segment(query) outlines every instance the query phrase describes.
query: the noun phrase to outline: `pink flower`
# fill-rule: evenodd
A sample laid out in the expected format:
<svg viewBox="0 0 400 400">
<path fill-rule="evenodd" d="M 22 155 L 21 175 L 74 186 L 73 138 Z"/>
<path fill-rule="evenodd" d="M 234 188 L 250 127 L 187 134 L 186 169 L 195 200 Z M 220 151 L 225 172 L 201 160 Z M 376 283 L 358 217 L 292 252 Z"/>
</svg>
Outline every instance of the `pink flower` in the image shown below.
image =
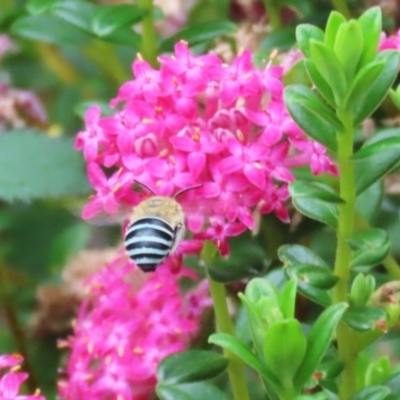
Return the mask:
<svg viewBox="0 0 400 400">
<path fill-rule="evenodd" d="M 124 84 L 111 104 L 120 107 L 112 117 L 101 118 L 95 108 L 87 110 L 86 131 L 77 135 L 77 147 L 81 148 L 89 165 L 88 174 L 96 193 L 84 210 L 84 218 L 90 218 L 100 211 L 114 213 L 123 205 L 135 206 L 148 195 L 148 191 L 137 191 L 137 182 L 147 185 L 158 195 L 173 196 L 178 190 L 195 186 L 202 186 L 178 198 L 187 213 L 187 226 L 191 232 L 215 241 L 223 252 L 227 251 L 227 238 L 254 225 L 253 211 L 256 207 L 263 213 L 273 212 L 284 221 L 289 221 L 285 203 L 288 198 L 287 185 L 295 179 L 290 169 L 302 165 L 310 165 L 314 174 L 328 173 L 337 174 L 336 167 L 326 153 L 325 147 L 309 139 L 288 114 L 282 98 L 283 90 L 282 76 L 284 68 L 270 65 L 263 70 L 254 68 L 251 51 L 244 51 L 234 59 L 231 65 L 226 65 L 214 54 L 198 56 L 191 54 L 186 42 L 178 42 L 173 56 L 159 56 L 160 70 L 152 68 L 140 57 L 133 63 L 134 79 Z"/>
<path fill-rule="evenodd" d="M 388 50 L 388 49 L 392 49 L 400 51 L 400 29 L 399 29 L 396 34 L 388 37 L 386 33 L 384 32 L 381 33 L 380 41 L 379 46 L 379 51 Z"/>
<path fill-rule="evenodd" d="M 25 380 L 27 379 L 28 375 L 27 373 L 17 372 L 23 360 L 22 356 L 15 354 L 10 355 L 0 355 L 0 400 L 45 400 L 44 397 L 39 394 L 39 391 L 32 395 L 19 395 L 20 387 Z M 3 369 L 9 369 L 9 372 L 4 373 Z"/>
<path fill-rule="evenodd" d="M 142 288 L 134 290 L 131 282 L 143 278 L 142 272 L 122 258 L 118 258 L 92 277 L 88 282 L 92 299 L 82 304 L 78 316 L 73 335 L 68 341 L 71 352 L 66 370 L 67 379 L 59 382 L 59 393 L 62 399 L 69 400 L 83 399 L 102 400 L 108 398 L 128 400 L 147 400 L 153 394 L 156 383 L 156 369 L 161 360 L 171 354 L 186 349 L 198 331 L 203 309 L 211 303 L 206 283 L 201 284 L 199 288 L 184 294 L 179 289 L 178 276 L 171 273 L 166 265 L 160 266 L 149 278 L 147 274 Z M 198 244 L 182 242 L 182 247 L 189 247 L 193 251 L 198 251 Z M 194 273 L 181 270 L 181 276 L 196 277 Z"/>
</svg>

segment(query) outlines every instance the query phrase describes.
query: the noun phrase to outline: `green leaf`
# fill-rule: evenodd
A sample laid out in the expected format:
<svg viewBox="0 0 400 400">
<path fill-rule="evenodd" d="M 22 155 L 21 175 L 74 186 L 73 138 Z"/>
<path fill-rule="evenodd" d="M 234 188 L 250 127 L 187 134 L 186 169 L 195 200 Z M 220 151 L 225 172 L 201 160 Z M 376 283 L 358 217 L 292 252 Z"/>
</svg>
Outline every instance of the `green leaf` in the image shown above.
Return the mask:
<svg viewBox="0 0 400 400">
<path fill-rule="evenodd" d="M 243 344 L 240 340 L 233 336 L 228 334 L 222 333 L 211 334 L 208 341 L 225 349 L 229 351 L 234 354 L 242 360 L 248 365 L 254 369 L 264 378 L 276 385 L 278 384 L 278 380 L 275 374 L 258 359 L 251 351 L 248 347 Z"/>
<path fill-rule="evenodd" d="M 286 51 L 290 50 L 296 42 L 295 37 L 295 31 L 294 27 L 287 27 L 271 32 L 262 39 L 258 50 L 264 52 L 262 53 L 267 53 L 272 51 L 276 49 L 280 51 Z"/>
<path fill-rule="evenodd" d="M 334 94 L 336 104 L 340 104 L 344 98 L 347 90 L 347 83 L 345 75 L 341 65 L 338 59 L 331 49 L 323 43 L 312 40 L 310 42 L 311 57 L 318 71 L 327 82 Z"/>
<path fill-rule="evenodd" d="M 348 307 L 347 303 L 337 303 L 324 310 L 312 327 L 307 339 L 307 350 L 303 361 L 294 379 L 295 387 L 299 389 L 303 387 L 305 383 L 309 378 L 317 367 L 328 347 L 337 325 L 346 309 Z"/>
<path fill-rule="evenodd" d="M 393 136 L 381 140 L 372 142 L 371 144 L 368 142 L 359 150 L 353 155 L 352 159 L 358 160 L 377 155 L 382 154 L 386 154 L 388 150 L 392 150 L 396 149 L 400 152 L 400 136 Z"/>
<path fill-rule="evenodd" d="M 220 374 L 225 370 L 229 363 L 228 360 L 216 352 L 203 350 L 188 350 L 171 355 L 164 359 L 159 365 L 157 369 L 157 378 L 160 383 L 173 384 L 187 383 L 210 379 Z"/>
<path fill-rule="evenodd" d="M 353 113 L 354 117 L 354 124 L 357 125 L 370 115 L 376 109 L 386 96 L 397 75 L 399 66 L 399 51 L 387 50 L 379 53 L 375 60 L 379 62 L 382 60 L 385 64 L 383 69 L 374 82 L 367 86 L 362 97 L 359 96 L 359 102 L 355 105 Z"/>
<path fill-rule="evenodd" d="M 328 307 L 333 303 L 328 293 L 325 289 L 321 289 L 310 284 L 306 282 L 298 282 L 298 292 L 309 299 L 318 304 L 324 307 Z M 292 270 L 288 270 L 287 272 L 289 275 Z M 288 277 L 292 277 L 290 274 Z"/>
<path fill-rule="evenodd" d="M 284 90 L 284 100 L 290 114 L 301 128 L 314 139 L 320 142 L 333 151 L 337 150 L 336 133 L 336 129 L 342 130 L 343 128 L 341 124 L 331 110 L 322 103 L 314 92 L 302 85 L 291 85 Z"/>
<path fill-rule="evenodd" d="M 334 228 L 337 228 L 338 216 L 338 210 L 336 204 L 320 199 L 322 198 L 314 197 L 316 192 L 309 194 L 307 187 L 303 187 L 301 183 L 297 184 L 299 182 L 294 182 L 289 185 L 289 192 L 292 198 L 292 201 L 295 208 L 303 214 L 311 218 L 322 222 Z M 320 197 L 329 196 L 330 188 L 326 185 L 321 186 L 321 193 Z"/>
<path fill-rule="evenodd" d="M 362 332 L 372 330 L 376 328 L 376 323 L 379 321 L 386 321 L 387 317 L 387 313 L 384 309 L 376 307 L 364 306 L 366 307 L 350 307 L 345 313 L 343 317 L 344 322 L 350 326 L 354 330 Z"/>
<path fill-rule="evenodd" d="M 383 198 L 384 192 L 384 187 L 383 182 L 379 181 L 372 185 L 361 194 L 357 197 L 355 209 L 356 209 L 358 215 L 362 217 L 365 220 L 369 222 L 373 221 L 378 214 L 380 210 Z"/>
<path fill-rule="evenodd" d="M 163 41 L 160 45 L 160 52 L 172 51 L 175 44 L 180 40 L 184 40 L 188 42 L 190 46 L 193 46 L 201 44 L 207 44 L 213 40 L 222 36 L 234 33 L 237 29 L 237 25 L 229 21 L 211 21 L 213 22 L 204 23 L 200 25 L 193 25 L 183 29 L 171 37 Z"/>
<path fill-rule="evenodd" d="M 318 90 L 322 96 L 331 106 L 335 107 L 335 98 L 332 90 L 328 83 L 322 76 L 318 71 L 313 61 L 307 58 L 304 62 L 308 75 L 310 79 Z"/>
<path fill-rule="evenodd" d="M 91 20 L 91 25 L 93 33 L 100 37 L 106 37 L 123 27 L 133 24 L 140 21 L 146 15 L 146 11 L 137 5 L 129 4 L 117 4 L 115 5 L 110 5 L 97 8 Z"/>
<path fill-rule="evenodd" d="M 59 0 L 52 7 L 51 11 L 60 18 L 70 24 L 88 33 L 91 33 L 91 28 L 90 21 L 97 7 L 93 4 L 85 1 L 77 0 Z"/>
<path fill-rule="evenodd" d="M 318 199 L 330 203 L 339 204 L 343 204 L 344 202 L 330 186 L 321 183 L 297 180 L 291 184 L 291 189 L 293 194 L 298 197 L 308 197 Z"/>
<path fill-rule="evenodd" d="M 11 33 L 24 38 L 37 41 L 59 45 L 72 43 L 77 44 L 88 40 L 89 36 L 86 35 L 55 15 L 39 15 L 37 16 L 27 16 L 19 18 L 11 25 L 10 29 Z"/>
<path fill-rule="evenodd" d="M 373 386 L 369 386 L 361 390 L 354 395 L 349 398 L 349 400 L 384 400 L 390 393 L 390 389 L 384 386 L 381 386 L 375 385 Z"/>
<path fill-rule="evenodd" d="M 310 42 L 311 39 L 322 42 L 324 41 L 324 32 L 319 28 L 313 25 L 309 24 L 299 24 L 296 29 L 296 40 L 301 50 L 306 58 L 311 57 Z"/>
<path fill-rule="evenodd" d="M 351 267 L 360 266 L 375 266 L 382 262 L 388 254 L 390 250 L 390 243 L 389 236 L 386 231 L 376 228 L 372 228 L 365 231 L 360 232 L 347 239 L 348 244 L 352 250 L 351 259 Z"/>
<path fill-rule="evenodd" d="M 362 30 L 362 34 L 364 39 L 363 44 L 362 54 L 360 59 L 358 68 L 362 67 L 374 59 L 378 48 L 378 44 L 380 39 L 380 35 L 382 31 L 382 15 L 380 7 L 376 6 L 368 9 L 358 18 L 357 22 Z"/>
<path fill-rule="evenodd" d="M 0 135 L 0 198 L 8 202 L 18 200 L 28 201 L 41 198 L 58 198 L 68 195 L 86 194 L 90 191 L 81 157 L 73 148 L 72 140 L 64 138 L 51 138 L 33 131 L 25 130 L 17 130 Z"/>
<path fill-rule="evenodd" d="M 283 262 L 285 267 L 290 266 L 294 264 L 308 264 L 312 265 L 319 266 L 329 269 L 329 265 L 320 257 L 310 249 L 304 246 L 298 245 L 282 245 L 278 250 L 278 255 L 279 259 Z"/>
<path fill-rule="evenodd" d="M 278 304 L 278 293 L 276 289 L 267 279 L 263 278 L 253 278 L 247 285 L 245 290 L 245 294 L 249 301 L 253 303 L 257 303 L 261 298 L 266 297 L 273 299 L 276 304 Z"/>
<path fill-rule="evenodd" d="M 332 11 L 329 16 L 326 26 L 325 33 L 325 43 L 329 48 L 334 49 L 335 43 L 339 28 L 340 28 L 342 24 L 346 23 L 346 18 L 340 13 L 336 11 Z"/>
<path fill-rule="evenodd" d="M 289 280 L 280 294 L 279 299 L 280 308 L 285 319 L 286 318 L 293 318 L 295 313 L 296 297 L 297 285 L 297 281 L 298 280 L 294 279 Z"/>
<path fill-rule="evenodd" d="M 349 297 L 350 304 L 355 307 L 362 307 L 366 306 L 372 295 L 375 289 L 375 280 L 373 275 L 366 275 L 359 273 L 353 281 L 350 292 Z"/>
<path fill-rule="evenodd" d="M 388 356 L 384 356 L 373 362 L 369 364 L 365 374 L 365 381 L 367 386 L 374 385 L 379 385 L 386 381 L 391 376 L 392 372 L 391 362 Z"/>
<path fill-rule="evenodd" d="M 389 388 L 391 393 L 393 397 L 390 398 L 390 400 L 396 400 L 400 394 L 400 372 L 396 372 L 386 383 L 386 386 Z M 356 400 L 360 400 L 362 399 L 358 399 Z"/>
<path fill-rule="evenodd" d="M 156 392 L 158 396 L 161 400 L 202 400 L 206 399 L 221 400 L 229 400 L 229 397 L 227 395 L 214 385 L 208 382 L 200 382 L 196 383 L 192 383 L 176 385 L 172 385 L 161 383 L 157 384 L 156 388 Z"/>
<path fill-rule="evenodd" d="M 374 82 L 382 72 L 385 65 L 385 61 L 381 61 L 377 62 L 373 62 L 366 65 L 358 72 L 353 82 L 352 83 L 347 96 L 346 96 L 344 108 L 350 111 L 354 109 L 359 101 L 363 98 L 364 94 L 366 88 Z"/>
<path fill-rule="evenodd" d="M 30 15 L 38 15 L 44 13 L 49 10 L 52 6 L 58 0 L 29 0 L 26 4 L 26 9 Z"/>
<path fill-rule="evenodd" d="M 357 65 L 361 55 L 363 44 L 363 40 L 361 28 L 355 20 L 350 21 L 341 25 L 337 34 L 334 48 L 334 52 L 343 68 L 347 82 L 351 83 L 355 74 Z"/>
<path fill-rule="evenodd" d="M 337 282 L 339 278 L 333 274 L 330 269 L 308 264 L 295 264 L 288 268 L 288 272 L 289 276 L 294 277 L 299 281 L 299 284 L 304 283 L 317 288 L 326 290 L 332 288 Z"/>
<path fill-rule="evenodd" d="M 295 319 L 286 319 L 278 322 L 270 326 L 266 333 L 264 352 L 264 358 L 266 366 L 272 371 L 279 371 L 278 379 L 280 379 L 281 387 L 285 387 L 285 383 L 292 381 L 294 376 L 304 357 L 306 350 L 307 342 L 299 322 Z M 285 343 L 284 347 L 281 343 Z"/>
</svg>

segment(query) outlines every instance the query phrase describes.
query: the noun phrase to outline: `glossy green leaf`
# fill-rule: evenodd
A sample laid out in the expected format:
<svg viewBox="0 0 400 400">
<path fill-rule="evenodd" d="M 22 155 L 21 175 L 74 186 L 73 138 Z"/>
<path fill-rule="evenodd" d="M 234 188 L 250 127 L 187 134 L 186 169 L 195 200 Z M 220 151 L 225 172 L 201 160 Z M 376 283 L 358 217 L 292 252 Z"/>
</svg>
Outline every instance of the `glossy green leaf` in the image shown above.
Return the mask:
<svg viewBox="0 0 400 400">
<path fill-rule="evenodd" d="M 344 322 L 350 326 L 354 330 L 362 332 L 371 330 L 375 329 L 377 321 L 386 321 L 387 317 L 387 313 L 384 309 L 376 307 L 350 307 L 345 313 L 343 318 Z"/>
<path fill-rule="evenodd" d="M 332 11 L 329 16 L 326 26 L 325 33 L 325 43 L 329 48 L 334 49 L 335 43 L 339 28 L 341 27 L 341 25 L 347 22 L 345 17 L 340 13 L 336 11 Z"/>
<path fill-rule="evenodd" d="M 79 28 L 88 33 L 91 33 L 91 28 L 90 21 L 97 7 L 93 4 L 85 1 L 77 0 L 58 0 L 53 6 L 51 10 L 53 13 L 63 20 L 74 26 Z"/>
<path fill-rule="evenodd" d="M 390 393 L 390 389 L 386 388 L 388 387 L 375 385 L 364 388 L 348 399 L 351 400 L 384 400 Z"/>
<path fill-rule="evenodd" d="M 81 157 L 73 148 L 72 140 L 64 138 L 54 139 L 30 130 L 18 130 L 7 133 L 3 133 L 0 137 L 0 198 L 6 201 L 30 201 L 34 199 L 51 198 L 58 198 L 68 195 L 88 194 L 90 191 Z"/>
<path fill-rule="evenodd" d="M 283 262 L 285 266 L 290 266 L 294 264 L 307 264 L 319 266 L 329 269 L 329 265 L 320 257 L 310 249 L 304 246 L 300 245 L 282 245 L 278 250 L 278 255 L 279 259 Z"/>
<path fill-rule="evenodd" d="M 266 297 L 271 298 L 278 305 L 278 293 L 276 289 L 267 279 L 263 278 L 253 278 L 247 285 L 245 290 L 245 294 L 248 299 L 253 303 L 257 303 L 262 297 Z"/>
<path fill-rule="evenodd" d="M 367 143 L 359 150 L 354 154 L 352 158 L 356 160 L 360 160 L 369 157 L 382 154 L 387 154 L 387 150 L 400 150 L 400 136 L 392 136 L 394 137 L 389 137 L 381 140 L 372 142 L 371 144 Z"/>
<path fill-rule="evenodd" d="M 383 199 L 384 191 L 384 187 L 383 182 L 379 181 L 374 184 L 370 186 L 361 194 L 357 196 L 355 209 L 358 215 L 362 217 L 365 221 L 372 222 L 378 214 L 380 210 Z"/>
<path fill-rule="evenodd" d="M 203 350 L 186 350 L 186 351 L 174 354 L 164 359 L 159 365 L 157 371 L 158 382 L 170 384 L 187 383 L 210 379 L 218 375 L 224 371 L 229 364 L 228 360 L 216 352 Z"/>
<path fill-rule="evenodd" d="M 228 395 L 222 391 L 210 382 L 199 382 L 195 383 L 190 383 L 175 385 L 171 385 L 163 383 L 158 383 L 156 387 L 156 392 L 160 400 L 202 400 L 206 399 L 221 400 L 229 400 Z"/>
<path fill-rule="evenodd" d="M 356 108 L 358 102 L 362 100 L 364 96 L 365 89 L 370 85 L 372 85 L 382 72 L 385 65 L 385 61 L 380 61 L 366 64 L 357 74 L 350 88 L 345 100 L 345 108 L 350 111 Z"/>
<path fill-rule="evenodd" d="M 282 312 L 284 318 L 294 318 L 296 301 L 297 283 L 297 279 L 291 279 L 285 286 L 280 294 L 279 299 L 280 308 Z"/>
<path fill-rule="evenodd" d="M 351 20 L 348 22 L 341 25 L 338 31 L 334 47 L 334 51 L 344 71 L 347 82 L 351 82 L 355 74 L 357 65 L 361 56 L 363 45 L 363 37 L 361 28 L 355 20 Z"/>
<path fill-rule="evenodd" d="M 302 388 L 317 367 L 328 347 L 337 325 L 346 309 L 349 306 L 345 303 L 337 303 L 324 310 L 313 325 L 307 339 L 307 350 L 303 361 L 295 377 L 294 382 L 296 388 Z"/>
<path fill-rule="evenodd" d="M 235 337 L 231 335 L 223 333 L 212 334 L 209 338 L 209 342 L 217 345 L 223 348 L 228 350 L 244 361 L 248 365 L 257 371 L 263 378 L 268 380 L 277 386 L 278 382 L 277 376 L 256 357 L 251 351 L 251 350 Z"/>
<path fill-rule="evenodd" d="M 309 136 L 325 145 L 331 150 L 336 151 L 337 147 L 336 136 L 336 128 L 342 128 L 341 124 L 337 120 L 332 111 L 322 103 L 312 91 L 304 86 L 300 85 L 291 85 L 284 90 L 284 100 L 287 108 L 293 118 L 297 123 Z"/>
<path fill-rule="evenodd" d="M 43 13 L 47 11 L 51 8 L 53 4 L 57 2 L 57 0 L 29 0 L 26 4 L 26 10 L 32 15 L 38 15 Z"/>
<path fill-rule="evenodd" d="M 322 76 L 318 71 L 313 61 L 309 59 L 303 61 L 310 79 L 318 90 L 322 96 L 331 106 L 335 107 L 335 98 L 332 90 L 328 83 Z"/>
<path fill-rule="evenodd" d="M 359 63 L 359 68 L 362 67 L 374 59 L 378 48 L 378 44 L 380 39 L 380 35 L 382 31 L 382 15 L 380 7 L 376 6 L 368 9 L 359 17 L 357 21 L 362 31 L 363 39 L 364 37 L 362 54 Z"/>
<path fill-rule="evenodd" d="M 359 102 L 354 107 L 353 112 L 355 125 L 358 125 L 374 111 L 384 99 L 393 83 L 397 75 L 399 67 L 399 52 L 392 50 L 387 50 L 379 53 L 375 60 L 379 62 L 382 60 L 385 64 L 383 69 L 375 81 L 365 88 L 364 95 L 359 98 Z"/>
<path fill-rule="evenodd" d="M 331 400 L 331 397 L 328 396 L 328 394 L 322 392 L 318 392 L 318 393 L 311 395 L 299 395 L 294 398 L 294 400 Z"/>
<path fill-rule="evenodd" d="M 333 287 L 338 281 L 338 277 L 334 275 L 330 269 L 317 266 L 310 264 L 295 264 L 288 268 L 288 274 L 293 277 L 296 277 L 299 283 L 304 283 L 317 288 L 324 289 L 329 289 Z"/>
<path fill-rule="evenodd" d="M 299 185 L 292 184 L 289 185 L 289 192 L 292 198 L 292 202 L 296 209 L 304 215 L 316 220 L 320 221 L 334 228 L 338 227 L 337 226 L 338 218 L 338 212 L 337 205 L 333 203 L 322 200 L 309 195 L 307 191 L 299 190 Z"/>
<path fill-rule="evenodd" d="M 27 39 L 59 45 L 72 43 L 77 44 L 87 41 L 89 37 L 79 30 L 67 22 L 54 15 L 40 15 L 36 16 L 27 16 L 17 19 L 11 26 L 10 31 L 16 35 Z"/>
<path fill-rule="evenodd" d="M 160 52 L 172 51 L 175 44 L 180 40 L 184 40 L 188 42 L 190 46 L 193 46 L 201 44 L 207 44 L 216 38 L 236 32 L 237 28 L 236 24 L 230 21 L 213 21 L 198 25 L 194 25 L 184 28 L 173 36 L 163 41 L 160 46 Z"/>
<path fill-rule="evenodd" d="M 394 374 L 385 384 L 390 390 L 391 393 L 393 397 L 390 398 L 390 400 L 397 400 L 400 395 L 400 372 L 398 372 Z"/>
<path fill-rule="evenodd" d="M 145 10 L 138 6 L 133 4 L 117 4 L 113 5 L 108 5 L 97 8 L 91 20 L 91 26 L 93 33 L 100 37 L 106 37 L 123 27 L 139 22 L 146 14 Z"/>
<path fill-rule="evenodd" d="M 339 204 L 343 204 L 344 202 L 333 189 L 329 186 L 321 183 L 297 180 L 291 184 L 291 193 L 296 197 L 308 197 L 318 199 L 325 202 Z"/>
<path fill-rule="evenodd" d="M 321 289 L 312 285 L 307 282 L 298 282 L 298 292 L 312 301 L 324 307 L 328 307 L 333 303 L 328 293 L 325 289 Z M 291 273 L 291 269 L 287 271 L 289 277 L 294 277 L 289 273 Z"/>
<path fill-rule="evenodd" d="M 359 273 L 353 281 L 349 295 L 349 299 L 351 306 L 356 307 L 362 307 L 366 306 L 372 295 L 375 289 L 375 278 L 371 275 L 366 275 Z"/>
<path fill-rule="evenodd" d="M 350 237 L 347 241 L 352 250 L 351 259 L 351 267 L 360 266 L 375 266 L 384 260 L 390 251 L 390 242 L 389 237 L 386 231 L 376 228 L 372 228 L 365 231 L 360 232 Z"/>
<path fill-rule="evenodd" d="M 311 57 L 310 40 L 312 39 L 323 42 L 324 40 L 324 32 L 316 26 L 309 24 L 299 24 L 296 29 L 296 40 L 301 50 L 306 58 Z"/>
<path fill-rule="evenodd" d="M 388 356 L 384 356 L 370 363 L 367 368 L 365 375 L 365 381 L 367 386 L 374 385 L 379 385 L 383 383 L 388 379 L 389 379 L 392 373 L 392 369 L 391 362 Z"/>
<path fill-rule="evenodd" d="M 103 40 L 109 42 L 117 44 L 129 46 L 137 51 L 139 50 L 141 43 L 141 36 L 133 30 L 130 26 L 126 26 L 114 31 L 108 35 L 102 37 Z"/>
<path fill-rule="evenodd" d="M 389 90 L 389 94 L 390 98 L 396 107 L 396 108 L 400 109 L 400 85 L 398 85 L 396 90 L 392 89 Z"/>
<path fill-rule="evenodd" d="M 345 75 L 342 67 L 337 57 L 329 47 L 323 43 L 312 40 L 310 42 L 311 57 L 318 71 L 327 82 L 333 91 L 336 103 L 339 104 L 344 99 L 347 89 L 347 84 Z"/>
<path fill-rule="evenodd" d="M 272 371 L 279 371 L 278 378 L 282 387 L 285 387 L 285 383 L 292 381 L 294 376 L 304 357 L 306 350 L 307 342 L 299 322 L 295 319 L 287 319 L 278 322 L 270 326 L 266 333 L 264 352 L 264 360 L 267 367 Z M 284 347 L 281 343 L 285 343 Z"/>
</svg>

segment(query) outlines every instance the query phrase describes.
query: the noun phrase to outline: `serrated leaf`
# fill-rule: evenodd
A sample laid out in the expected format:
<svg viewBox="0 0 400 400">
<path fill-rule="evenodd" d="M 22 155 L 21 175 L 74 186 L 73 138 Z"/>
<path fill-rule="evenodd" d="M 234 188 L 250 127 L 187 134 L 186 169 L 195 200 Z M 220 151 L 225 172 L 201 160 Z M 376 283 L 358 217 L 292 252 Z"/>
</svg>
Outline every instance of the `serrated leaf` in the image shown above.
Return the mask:
<svg viewBox="0 0 400 400">
<path fill-rule="evenodd" d="M 310 79 L 318 90 L 322 96 L 331 106 L 335 107 L 335 98 L 332 90 L 328 83 L 322 76 L 317 69 L 313 61 L 307 58 L 304 62 L 308 75 Z"/>
<path fill-rule="evenodd" d="M 307 264 L 314 265 L 322 267 L 329 269 L 329 265 L 320 257 L 310 249 L 304 246 L 298 245 L 282 245 L 278 250 L 278 256 L 281 261 L 286 265 L 284 266 L 289 266 L 297 263 L 302 264 Z"/>
<path fill-rule="evenodd" d="M 175 384 L 189 383 L 213 378 L 223 372 L 229 364 L 229 360 L 215 352 L 203 350 L 186 350 L 186 351 L 174 354 L 164 359 L 159 365 L 157 369 L 157 377 L 159 382 L 172 385 Z"/>
<path fill-rule="evenodd" d="M 382 15 L 380 7 L 376 6 L 368 9 L 359 17 L 357 21 L 362 31 L 363 38 L 364 38 L 362 54 L 359 63 L 359 68 L 365 65 L 373 60 L 376 54 L 378 48 L 378 44 L 380 39 L 380 35 L 382 31 Z"/>
<path fill-rule="evenodd" d="M 0 198 L 8 202 L 17 200 L 28 201 L 41 198 L 58 198 L 68 195 L 86 194 L 90 192 L 80 155 L 75 152 L 73 148 L 72 140 L 64 138 L 50 138 L 34 131 L 24 130 L 19 131 L 15 130 L 0 136 Z"/>
<path fill-rule="evenodd" d="M 230 21 L 211 21 L 213 22 L 204 23 L 200 25 L 193 25 L 183 29 L 171 37 L 163 41 L 160 45 L 160 52 L 172 51 L 175 44 L 180 40 L 184 40 L 188 42 L 190 46 L 193 46 L 201 44 L 207 44 L 216 38 L 236 32 L 237 28 L 237 25 Z"/>
<path fill-rule="evenodd" d="M 327 82 L 334 93 L 335 101 L 339 105 L 344 98 L 346 93 L 347 87 L 346 77 L 338 59 L 331 49 L 323 43 L 312 40 L 310 42 L 311 57 L 318 71 Z"/>
<path fill-rule="evenodd" d="M 346 18 L 340 13 L 336 11 L 332 11 L 329 16 L 326 26 L 325 33 L 325 42 L 328 47 L 332 49 L 334 48 L 335 43 L 338 31 L 340 27 L 343 23 L 346 23 Z"/>
<path fill-rule="evenodd" d="M 48 11 L 57 0 L 29 0 L 26 4 L 26 10 L 32 15 L 38 15 Z"/>
<path fill-rule="evenodd" d="M 353 111 L 354 119 L 354 124 L 357 125 L 369 116 L 379 105 L 384 99 L 397 76 L 399 65 L 399 59 L 400 57 L 398 52 L 393 50 L 387 50 L 379 53 L 375 60 L 379 62 L 381 59 L 385 63 L 384 67 L 374 82 L 365 88 L 364 95 L 359 97 L 359 101 L 354 107 Z"/>
<path fill-rule="evenodd" d="M 338 324 L 345 311 L 348 306 L 346 303 L 337 303 L 324 310 L 313 325 L 307 339 L 307 351 L 295 377 L 294 382 L 296 388 L 302 388 L 307 380 L 312 374 L 321 360 L 327 349 L 330 344 L 331 339 Z"/>
<path fill-rule="evenodd" d="M 142 8 L 136 5 L 130 4 L 117 4 L 115 5 L 110 5 L 97 8 L 91 20 L 91 26 L 93 33 L 100 37 L 105 37 L 125 26 L 131 25 L 143 19 L 147 12 Z"/>
<path fill-rule="evenodd" d="M 334 228 L 338 227 L 337 226 L 338 220 L 338 210 L 336 204 L 319 199 L 320 198 L 310 197 L 306 192 L 298 190 L 299 188 L 298 186 L 291 184 L 289 186 L 289 192 L 292 198 L 293 204 L 298 211 L 307 216 L 311 218 L 322 222 Z"/>
<path fill-rule="evenodd" d="M 390 393 L 390 389 L 384 386 L 374 385 L 375 386 L 371 386 L 364 388 L 348 399 L 350 400 L 384 400 Z"/>
<path fill-rule="evenodd" d="M 10 30 L 15 35 L 28 39 L 48 43 L 56 44 L 60 45 L 73 43 L 76 44 L 84 42 L 90 38 L 85 33 L 77 29 L 67 22 L 54 15 L 40 15 L 36 16 L 26 16 L 19 18 L 11 25 Z"/>
<path fill-rule="evenodd" d="M 333 151 L 337 150 L 336 133 L 335 128 L 342 128 L 341 124 L 333 114 L 333 112 L 326 107 L 311 90 L 301 85 L 291 85 L 284 90 L 284 100 L 287 108 L 293 118 L 302 129 L 310 136 L 323 144 Z"/>
<path fill-rule="evenodd" d="M 202 400 L 206 399 L 221 400 L 229 400 L 228 396 L 213 384 L 209 382 L 199 382 L 197 383 L 191 383 L 175 385 L 170 385 L 162 383 L 157 384 L 156 388 L 156 392 L 158 396 L 161 400 Z"/>
<path fill-rule="evenodd" d="M 351 259 L 351 267 L 362 266 L 375 266 L 384 260 L 390 251 L 390 243 L 389 236 L 386 231 L 376 228 L 372 228 L 365 231 L 360 232 L 350 237 L 347 241 L 352 250 Z"/>
<path fill-rule="evenodd" d="M 382 308 L 366 306 L 364 307 L 350 307 L 345 313 L 343 317 L 343 321 L 347 324 L 353 329 L 362 332 L 372 330 L 376 328 L 376 323 L 379 321 L 386 321 L 387 317 L 386 311 Z"/>
<path fill-rule="evenodd" d="M 350 88 L 345 100 L 345 108 L 350 111 L 355 108 L 358 102 L 364 96 L 365 88 L 372 84 L 378 77 L 381 73 L 385 65 L 386 64 L 382 61 L 367 64 L 358 72 Z"/>
<path fill-rule="evenodd" d="M 338 31 L 334 47 L 334 51 L 344 71 L 347 82 L 352 82 L 356 69 L 362 51 L 363 43 L 362 31 L 358 24 L 355 20 L 351 20 L 348 22 L 341 25 Z"/>
<path fill-rule="evenodd" d="M 254 369 L 264 378 L 276 385 L 278 384 L 278 380 L 275 374 L 258 359 L 251 351 L 248 347 L 247 347 L 235 337 L 231 335 L 223 333 L 218 333 L 210 335 L 208 342 L 219 346 L 228 350 L 234 354 L 242 360 L 248 365 Z"/>
<path fill-rule="evenodd" d="M 306 58 L 311 57 L 310 40 L 312 39 L 323 42 L 324 40 L 324 32 L 319 28 L 313 25 L 309 24 L 299 24 L 296 29 L 296 40 L 301 50 Z"/>
<path fill-rule="evenodd" d="M 52 12 L 60 18 L 70 24 L 88 33 L 91 33 L 91 28 L 90 21 L 97 7 L 93 4 L 85 1 L 77 0 L 60 0 L 55 3 L 51 9 Z"/>
</svg>

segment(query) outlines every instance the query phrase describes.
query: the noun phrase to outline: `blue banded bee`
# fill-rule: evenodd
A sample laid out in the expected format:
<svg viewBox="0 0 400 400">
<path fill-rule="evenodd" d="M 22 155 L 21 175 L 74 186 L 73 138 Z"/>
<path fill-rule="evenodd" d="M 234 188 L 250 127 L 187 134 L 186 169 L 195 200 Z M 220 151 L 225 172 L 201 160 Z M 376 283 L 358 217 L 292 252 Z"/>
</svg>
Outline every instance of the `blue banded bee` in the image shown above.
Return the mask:
<svg viewBox="0 0 400 400">
<path fill-rule="evenodd" d="M 141 269 L 145 272 L 153 272 L 165 259 L 169 255 L 173 253 L 184 236 L 185 230 L 185 215 L 182 207 L 176 200 L 177 197 L 188 190 L 202 186 L 198 185 L 179 191 L 173 198 L 162 196 L 153 196 L 141 202 L 134 210 L 125 233 L 124 244 L 129 258 Z"/>
</svg>

